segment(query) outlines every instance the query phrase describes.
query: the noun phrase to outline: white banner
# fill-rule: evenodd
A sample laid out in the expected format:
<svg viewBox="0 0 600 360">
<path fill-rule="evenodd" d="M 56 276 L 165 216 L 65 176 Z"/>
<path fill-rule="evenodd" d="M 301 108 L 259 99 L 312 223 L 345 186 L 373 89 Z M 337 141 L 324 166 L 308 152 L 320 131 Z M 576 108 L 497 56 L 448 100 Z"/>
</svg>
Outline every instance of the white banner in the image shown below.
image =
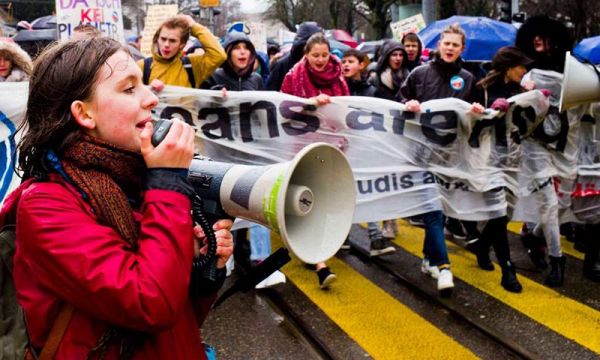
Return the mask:
<svg viewBox="0 0 600 360">
<path fill-rule="evenodd" d="M 0 206 L 7 194 L 19 185 L 20 179 L 14 171 L 16 159 L 16 146 L 22 133 L 15 133 L 24 120 L 28 93 L 28 82 L 4 82 L 0 84 Z"/>
<path fill-rule="evenodd" d="M 559 195 L 566 207 L 571 207 L 571 191 L 579 185 L 580 193 L 590 194 L 600 175 L 600 165 L 595 130 L 587 137 L 580 137 L 576 111 L 564 116 L 553 117 L 553 108 L 541 91 L 527 92 L 508 99 L 511 105 L 506 115 L 489 109 L 482 115 L 470 114 L 470 104 L 454 98 L 435 100 L 421 104 L 422 113 L 405 112 L 403 104 L 382 99 L 361 97 L 334 97 L 331 104 L 317 107 L 309 100 L 275 92 L 228 92 L 227 98 L 223 99 L 220 92 L 167 86 L 154 113 L 155 118 L 179 117 L 197 128 L 197 151 L 218 161 L 260 165 L 288 161 L 307 144 L 322 141 L 335 145 L 345 153 L 353 168 L 358 196 L 355 222 L 398 218 L 440 209 L 448 215 L 467 220 L 482 220 L 505 214 L 518 197 L 513 219 L 535 221 L 539 204 L 527 202 L 522 201 L 543 187 L 553 191 L 551 177 L 559 178 Z M 1 84 L 0 111 L 15 124 L 21 121 L 24 112 L 26 91 L 23 85 L 20 92 L 6 84 Z M 595 113 L 588 106 L 586 126 L 595 129 Z"/>
<path fill-rule="evenodd" d="M 513 104 L 506 116 L 491 110 L 484 116 L 469 114 L 470 104 L 454 98 L 435 100 L 422 104 L 423 112 L 419 114 L 404 111 L 404 105 L 383 99 L 359 97 L 335 97 L 332 104 L 317 107 L 308 100 L 274 92 L 230 92 L 225 100 L 220 93 L 169 87 L 160 96 L 160 104 L 155 113 L 161 117 L 177 116 L 198 128 L 197 148 L 201 153 L 219 161 L 264 164 L 287 161 L 307 144 L 322 141 L 335 145 L 345 153 L 353 168 L 359 194 L 355 221 L 377 220 L 407 216 L 441 208 L 449 215 L 464 219 L 481 220 L 504 214 L 508 206 L 503 191 L 492 191 L 502 186 L 519 195 L 516 176 L 520 167 L 520 146 L 511 140 L 515 122 L 527 126 L 533 126 L 538 115 L 544 116 L 549 103 L 540 91 L 533 91 L 509 99 Z"/>
</svg>

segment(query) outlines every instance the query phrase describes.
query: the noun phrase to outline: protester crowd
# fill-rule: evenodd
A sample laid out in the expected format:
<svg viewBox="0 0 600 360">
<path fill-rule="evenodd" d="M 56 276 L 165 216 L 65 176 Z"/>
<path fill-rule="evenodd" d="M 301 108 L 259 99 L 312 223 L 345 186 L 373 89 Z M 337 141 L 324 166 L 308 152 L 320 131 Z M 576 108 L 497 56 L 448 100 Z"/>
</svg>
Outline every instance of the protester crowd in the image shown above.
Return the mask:
<svg viewBox="0 0 600 360">
<path fill-rule="evenodd" d="M 464 68 L 461 54 L 469 40 L 458 24 L 443 29 L 437 49 L 427 58 L 422 57 L 423 47 L 418 35 L 408 32 L 401 41 L 386 40 L 372 58 L 352 48 L 339 57 L 333 54 L 322 28 L 312 21 L 300 24 L 290 51 L 283 55 L 275 45 L 263 55 L 244 33 L 229 32 L 221 43 L 209 30 L 189 16 L 180 15 L 163 23 L 153 36 L 152 57 L 140 58 L 138 37 L 130 38 L 126 47 L 87 28 L 76 29 L 74 39 L 48 47 L 32 64 L 32 59 L 9 38 L 0 38 L 0 82 L 30 81 L 25 133 L 19 147 L 19 163 L 24 183 L 8 197 L 0 215 L 1 225 L 16 224 L 17 233 L 14 275 L 18 299 L 24 311 L 33 352 L 41 352 L 57 318 L 70 311 L 71 324 L 66 329 L 56 358 L 149 358 L 205 356 L 197 332 L 225 276 L 225 265 L 233 253 L 233 237 L 237 247 L 247 246 L 247 230 L 231 234 L 231 220 L 216 223 L 218 280 L 214 283 L 190 283 L 192 258 L 205 251 L 205 235 L 199 227 L 193 227 L 189 215 L 193 196 L 186 175 L 193 153 L 194 129 L 177 120 L 163 143 L 155 147 L 149 142 L 152 131 L 151 112 L 164 85 L 220 90 L 225 97 L 228 91 L 276 91 L 313 100 L 318 107 L 329 103 L 334 96 L 366 96 L 402 102 L 408 112 L 420 112 L 422 103 L 431 99 L 457 98 L 471 103 L 470 112 L 480 114 L 489 108 L 506 111 L 509 97 L 540 87 L 523 77 L 532 68 L 562 72 L 565 52 L 570 49 L 563 30 L 541 16 L 524 25 L 515 45 L 499 48 L 485 77 L 477 78 Z M 478 222 L 447 218 L 441 205 L 410 220 L 424 227 L 422 272 L 436 280 L 441 295 L 450 294 L 454 284 L 445 238 L 465 240 L 483 271 L 495 269 L 489 254 L 492 247 L 502 271 L 501 287 L 516 294 L 523 290 L 511 259 L 507 227 L 510 215 L 506 210 L 488 221 Z M 555 287 L 563 285 L 566 257 L 562 254 L 556 195 L 551 186 L 536 194 L 541 199 L 540 224 L 526 224 L 521 236 L 535 266 L 549 268 L 545 284 Z M 371 256 L 381 256 L 397 250 L 390 242 L 397 234 L 396 219 L 368 223 Z M 600 282 L 599 242 L 587 235 L 584 275 Z M 322 262 L 315 267 L 320 288 L 326 289 L 337 279 L 332 269 Z M 494 197 L 511 195 L 501 187 L 489 191 Z M 419 192 L 425 202 L 434 196 L 427 190 Z M 598 225 L 585 224 L 589 235 Z M 185 48 L 191 36 L 194 46 Z M 539 178 L 539 184 L 553 179 Z M 350 240 L 342 248 L 354 246 Z"/>
</svg>

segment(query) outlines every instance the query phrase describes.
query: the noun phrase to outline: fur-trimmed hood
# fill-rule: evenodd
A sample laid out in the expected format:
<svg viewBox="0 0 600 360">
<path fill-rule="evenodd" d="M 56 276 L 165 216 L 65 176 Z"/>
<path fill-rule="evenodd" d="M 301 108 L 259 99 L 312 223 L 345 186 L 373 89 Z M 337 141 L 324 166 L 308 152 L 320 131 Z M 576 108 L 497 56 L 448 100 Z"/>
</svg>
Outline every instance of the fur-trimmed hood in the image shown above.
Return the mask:
<svg viewBox="0 0 600 360">
<path fill-rule="evenodd" d="M 27 81 L 32 71 L 32 61 L 29 55 L 15 43 L 8 41 L 0 40 L 0 54 L 7 56 L 12 63 L 12 68 L 11 72 L 5 81 Z M 23 78 L 23 74 L 25 74 L 26 78 Z"/>
</svg>

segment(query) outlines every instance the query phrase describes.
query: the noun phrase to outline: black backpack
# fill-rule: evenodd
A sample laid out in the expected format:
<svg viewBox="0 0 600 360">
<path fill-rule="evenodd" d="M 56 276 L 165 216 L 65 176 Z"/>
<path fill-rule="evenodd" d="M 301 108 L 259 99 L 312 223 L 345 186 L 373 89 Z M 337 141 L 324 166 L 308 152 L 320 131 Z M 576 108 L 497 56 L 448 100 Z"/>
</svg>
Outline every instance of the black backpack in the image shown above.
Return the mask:
<svg viewBox="0 0 600 360">
<path fill-rule="evenodd" d="M 186 70 L 191 87 L 194 88 L 196 83 L 191 62 L 187 56 L 183 56 L 179 59 L 182 61 L 184 69 Z M 144 59 L 143 79 L 143 83 L 148 86 L 149 80 L 153 58 L 149 57 Z"/>
</svg>

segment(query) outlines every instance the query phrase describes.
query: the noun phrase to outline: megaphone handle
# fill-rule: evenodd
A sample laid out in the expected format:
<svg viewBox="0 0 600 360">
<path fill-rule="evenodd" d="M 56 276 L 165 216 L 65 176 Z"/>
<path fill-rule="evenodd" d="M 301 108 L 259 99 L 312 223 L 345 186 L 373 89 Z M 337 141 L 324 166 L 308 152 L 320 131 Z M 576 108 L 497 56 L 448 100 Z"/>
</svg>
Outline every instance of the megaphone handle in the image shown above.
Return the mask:
<svg viewBox="0 0 600 360">
<path fill-rule="evenodd" d="M 194 259 L 192 271 L 199 271 L 202 273 L 202 277 L 209 280 L 214 281 L 216 280 L 216 253 L 217 243 L 214 231 L 212 228 L 213 225 L 218 219 L 208 219 L 206 215 L 202 213 L 203 205 L 202 199 L 197 194 L 192 202 L 192 217 L 194 222 L 201 226 L 207 240 L 207 251 L 205 255 L 200 255 Z"/>
</svg>

